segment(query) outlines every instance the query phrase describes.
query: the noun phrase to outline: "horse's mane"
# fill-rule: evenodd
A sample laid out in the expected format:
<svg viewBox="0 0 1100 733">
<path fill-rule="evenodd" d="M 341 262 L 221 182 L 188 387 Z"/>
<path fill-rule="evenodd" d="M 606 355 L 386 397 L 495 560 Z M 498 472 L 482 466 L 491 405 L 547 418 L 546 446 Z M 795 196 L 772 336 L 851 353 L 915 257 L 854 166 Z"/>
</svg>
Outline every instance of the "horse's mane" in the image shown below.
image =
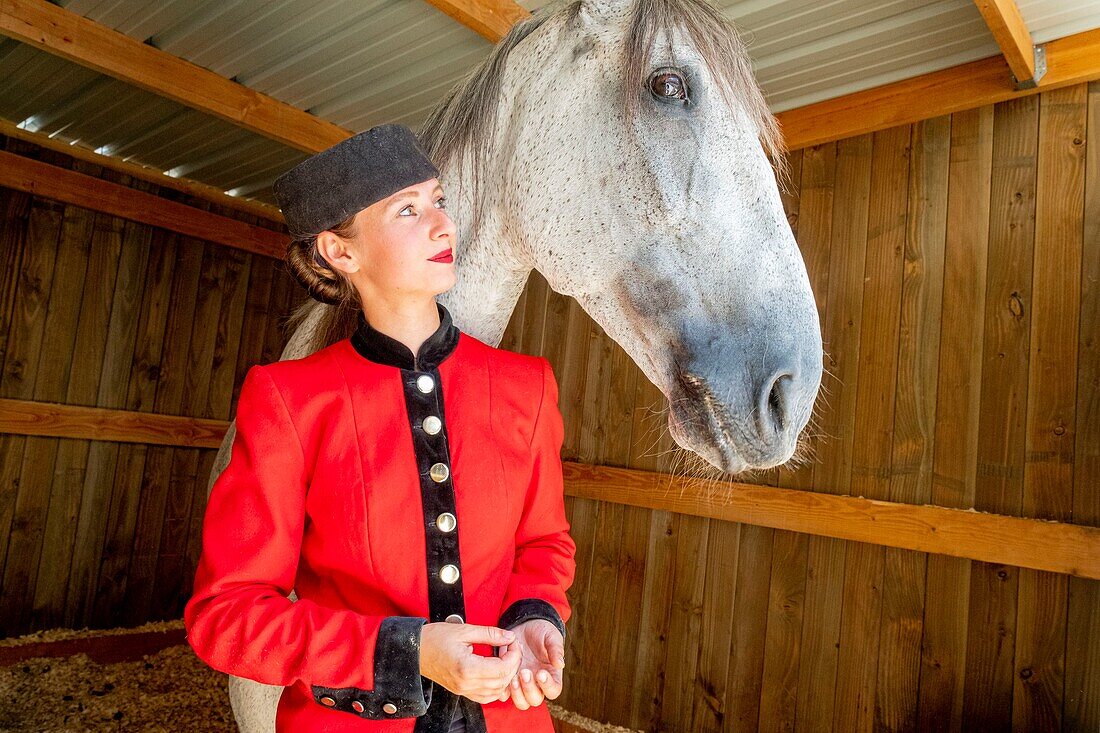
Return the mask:
<svg viewBox="0 0 1100 733">
<path fill-rule="evenodd" d="M 651 54 L 656 38 L 680 28 L 695 46 L 718 82 L 723 98 L 732 107 L 736 100 L 742 104 L 756 127 L 760 141 L 775 167 L 780 186 L 787 186 L 789 173 L 781 132 L 753 76 L 750 60 L 735 25 L 706 0 L 633 0 L 624 67 L 626 88 L 642 89 L 651 67 Z M 515 47 L 551 18 L 573 19 L 580 7 L 580 0 L 563 1 L 543 7 L 529 18 L 515 25 L 480 64 L 437 105 L 418 133 L 429 155 L 441 167 L 453 163 L 461 164 L 466 153 L 474 167 L 471 177 L 476 190 L 480 181 L 492 180 L 484 167 L 491 161 L 490 146 L 499 104 L 500 86 L 508 57 Z M 627 119 L 636 112 L 637 95 L 625 94 Z"/>
</svg>

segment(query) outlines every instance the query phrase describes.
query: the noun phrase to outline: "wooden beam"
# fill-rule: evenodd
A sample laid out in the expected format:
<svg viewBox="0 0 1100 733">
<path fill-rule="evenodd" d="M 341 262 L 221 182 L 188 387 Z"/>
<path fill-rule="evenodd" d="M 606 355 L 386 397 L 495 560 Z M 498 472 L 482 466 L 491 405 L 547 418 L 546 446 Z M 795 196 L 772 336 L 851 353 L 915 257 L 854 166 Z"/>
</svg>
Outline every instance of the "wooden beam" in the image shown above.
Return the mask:
<svg viewBox="0 0 1100 733">
<path fill-rule="evenodd" d="M 350 136 L 350 131 L 113 30 L 43 0 L 0 0 L 0 33 L 76 63 L 222 119 L 306 152 L 320 151 Z"/>
<path fill-rule="evenodd" d="M 2 398 L 0 402 L 0 432 L 13 434 L 198 448 L 219 448 L 230 425 L 226 421 L 134 411 Z"/>
<path fill-rule="evenodd" d="M 568 462 L 563 465 L 567 495 L 848 540 L 1100 579 L 1100 528 L 924 505 L 915 505 L 764 486 L 679 477 L 657 473 Z"/>
<path fill-rule="evenodd" d="M 1100 78 L 1100 28 L 1048 42 L 1045 46 L 1048 69 L 1036 88 L 1016 90 L 1007 76 L 1005 59 L 998 56 L 843 96 L 777 114 L 788 149 L 798 149 L 991 104 L 1048 90 L 1086 82 Z"/>
<path fill-rule="evenodd" d="M 975 0 L 976 5 L 998 45 L 1015 79 L 1020 82 L 1027 82 L 1036 76 L 1034 44 L 1019 9 L 1014 0 Z"/>
<path fill-rule="evenodd" d="M 1100 528 L 926 505 L 916 505 L 739 483 L 687 478 L 645 471 L 563 462 L 566 495 L 848 540 L 1100 579 Z M 219 448 L 230 423 L 223 421 L 0 398 L 0 433 L 208 448 Z"/>
<path fill-rule="evenodd" d="M 151 167 L 125 161 L 120 158 L 100 154 L 88 148 L 42 134 L 21 129 L 8 120 L 0 119 L 0 135 L 21 140 L 142 180 L 178 191 L 232 209 L 260 217 L 275 223 L 283 224 L 285 220 L 278 208 L 261 202 L 227 195 L 217 188 L 184 178 L 175 178 Z"/>
<path fill-rule="evenodd" d="M 10 153 L 0 151 L 0 187 L 10 188 L 173 231 L 184 235 L 218 243 L 277 259 L 284 258 L 289 238 L 284 234 L 175 202 L 147 193 Z"/>
<path fill-rule="evenodd" d="M 530 12 L 512 0 L 425 0 L 430 4 L 493 43 L 499 42 L 514 24 L 531 16 Z"/>
</svg>

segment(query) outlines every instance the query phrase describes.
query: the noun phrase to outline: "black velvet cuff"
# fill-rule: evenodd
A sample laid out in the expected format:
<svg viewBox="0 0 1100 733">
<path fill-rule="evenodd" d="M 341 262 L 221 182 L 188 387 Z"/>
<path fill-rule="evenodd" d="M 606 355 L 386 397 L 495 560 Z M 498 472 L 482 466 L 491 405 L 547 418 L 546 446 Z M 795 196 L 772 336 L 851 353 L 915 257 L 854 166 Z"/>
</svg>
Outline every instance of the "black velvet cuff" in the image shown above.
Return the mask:
<svg viewBox="0 0 1100 733">
<path fill-rule="evenodd" d="M 369 691 L 356 688 L 333 688 L 311 685 L 313 696 L 318 704 L 369 719 L 409 718 L 424 715 L 431 701 L 434 682 L 420 675 L 420 632 L 427 619 L 419 617 L 405 617 L 391 616 L 383 620 L 377 637 L 374 654 L 374 689 Z"/>
<path fill-rule="evenodd" d="M 549 603 L 541 599 L 529 598 L 519 600 L 511 604 L 500 617 L 498 624 L 499 628 L 510 629 L 526 621 L 534 619 L 543 619 L 551 622 L 561 633 L 564 641 L 566 633 L 564 623 L 556 609 Z"/>
</svg>

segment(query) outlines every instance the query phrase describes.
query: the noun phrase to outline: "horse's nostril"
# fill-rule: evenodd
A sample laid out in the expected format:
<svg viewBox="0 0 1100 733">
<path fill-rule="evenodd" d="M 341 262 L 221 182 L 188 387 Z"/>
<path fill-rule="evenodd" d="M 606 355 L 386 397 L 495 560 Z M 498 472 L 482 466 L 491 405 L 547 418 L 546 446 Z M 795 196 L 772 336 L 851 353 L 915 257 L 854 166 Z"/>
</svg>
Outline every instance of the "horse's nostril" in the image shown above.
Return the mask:
<svg viewBox="0 0 1100 733">
<path fill-rule="evenodd" d="M 786 412 L 791 385 L 793 381 L 792 375 L 784 373 L 775 377 L 770 386 L 767 396 L 767 417 L 775 433 L 780 433 L 785 429 L 787 417 Z"/>
</svg>

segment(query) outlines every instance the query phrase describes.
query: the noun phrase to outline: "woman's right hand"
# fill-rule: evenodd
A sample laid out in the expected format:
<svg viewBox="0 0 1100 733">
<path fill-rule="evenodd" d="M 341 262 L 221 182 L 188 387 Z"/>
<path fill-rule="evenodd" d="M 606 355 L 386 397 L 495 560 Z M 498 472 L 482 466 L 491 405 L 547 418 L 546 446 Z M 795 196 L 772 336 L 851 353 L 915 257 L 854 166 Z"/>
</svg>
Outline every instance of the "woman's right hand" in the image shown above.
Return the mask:
<svg viewBox="0 0 1100 733">
<path fill-rule="evenodd" d="M 516 645 L 499 657 L 486 657 L 474 653 L 472 645 L 485 644 L 498 647 L 511 645 L 515 638 L 514 632 L 490 626 L 439 622 L 426 624 L 421 628 L 420 647 L 420 674 L 453 692 L 483 704 L 499 700 L 518 671 L 521 655 Z"/>
</svg>

